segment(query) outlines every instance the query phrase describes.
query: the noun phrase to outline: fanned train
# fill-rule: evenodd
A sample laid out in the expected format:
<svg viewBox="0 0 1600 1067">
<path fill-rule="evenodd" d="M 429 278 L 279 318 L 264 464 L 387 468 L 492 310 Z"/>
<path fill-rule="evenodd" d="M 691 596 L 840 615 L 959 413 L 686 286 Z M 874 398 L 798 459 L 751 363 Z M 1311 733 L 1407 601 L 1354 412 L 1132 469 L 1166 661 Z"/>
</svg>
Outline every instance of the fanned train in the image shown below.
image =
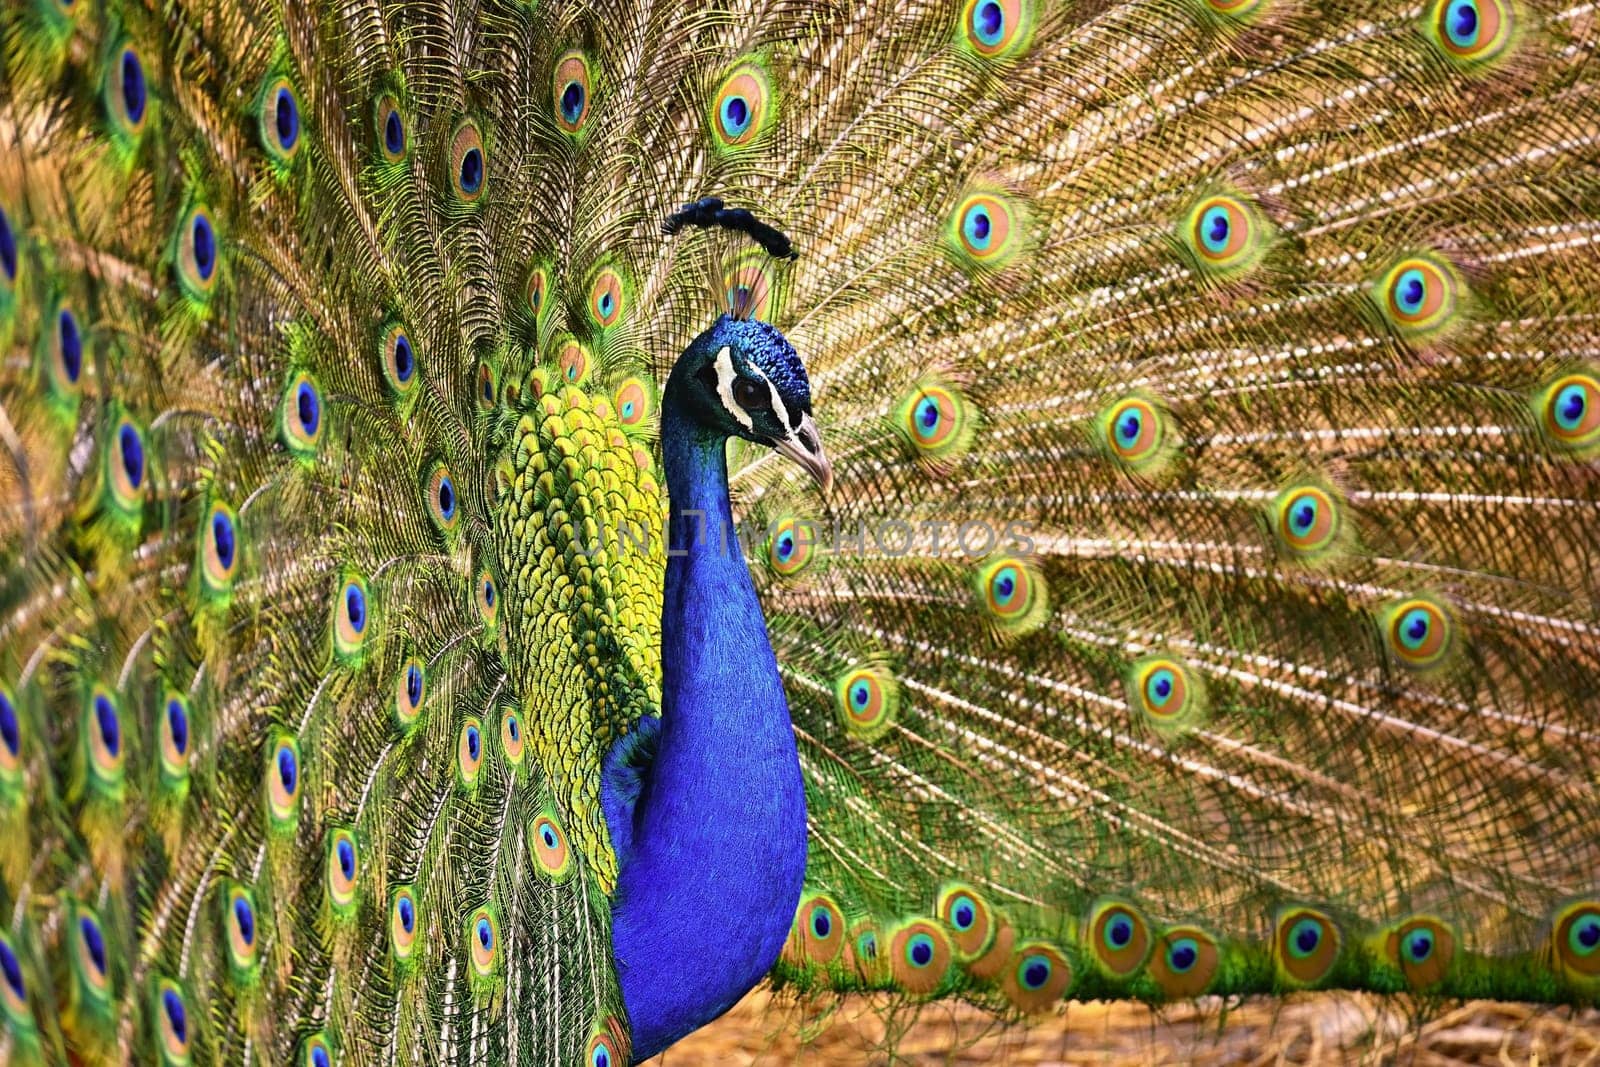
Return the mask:
<svg viewBox="0 0 1600 1067">
<path fill-rule="evenodd" d="M 886 990 L 895 1004 L 958 997 L 1014 1019 L 1087 998 L 1181 999 L 1327 988 L 1592 1005 L 1600 994 L 1600 92 L 1594 5 L 1536 0 L 720 0 L 4 0 L 0 34 L 0 1059 L 12 1064 L 624 1064 L 663 1049 L 765 979 L 810 996 Z"/>
</svg>

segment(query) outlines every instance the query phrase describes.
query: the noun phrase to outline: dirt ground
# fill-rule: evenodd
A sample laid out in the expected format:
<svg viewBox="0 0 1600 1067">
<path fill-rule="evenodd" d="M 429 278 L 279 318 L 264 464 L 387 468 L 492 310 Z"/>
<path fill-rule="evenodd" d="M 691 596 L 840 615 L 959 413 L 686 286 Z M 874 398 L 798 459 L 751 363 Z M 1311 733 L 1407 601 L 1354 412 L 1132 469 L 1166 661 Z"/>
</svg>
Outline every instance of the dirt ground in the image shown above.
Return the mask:
<svg viewBox="0 0 1600 1067">
<path fill-rule="evenodd" d="M 1156 1011 L 1138 1004 L 1069 1004 L 1059 1013 L 1023 1026 L 997 1028 L 985 1014 L 964 1006 L 930 1006 L 902 1033 L 897 1021 L 886 1022 L 866 999 L 849 1000 L 832 1012 L 820 1012 L 757 989 L 725 1017 L 649 1062 L 654 1067 L 895 1064 L 964 1067 L 993 1064 L 1123 1066 L 1149 1064 L 1252 1065 L 1401 1063 L 1429 1067 L 1463 1064 L 1530 1065 L 1600 1065 L 1600 1012 L 1486 1002 L 1432 1008 L 1422 1024 L 1408 1016 L 1405 1002 L 1347 994 L 1308 994 L 1280 1003 L 1264 1001 L 1235 1005 L 1224 1014 L 1220 999 Z M 897 1039 L 885 1040 L 893 1026 Z"/>
</svg>

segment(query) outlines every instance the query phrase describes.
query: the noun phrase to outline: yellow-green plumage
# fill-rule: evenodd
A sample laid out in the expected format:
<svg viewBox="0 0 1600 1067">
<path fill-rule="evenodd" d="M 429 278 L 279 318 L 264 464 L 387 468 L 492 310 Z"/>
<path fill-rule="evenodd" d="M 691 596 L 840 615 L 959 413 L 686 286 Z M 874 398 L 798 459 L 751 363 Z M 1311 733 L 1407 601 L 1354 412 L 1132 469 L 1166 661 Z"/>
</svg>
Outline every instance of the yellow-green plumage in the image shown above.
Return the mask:
<svg viewBox="0 0 1600 1067">
<path fill-rule="evenodd" d="M 605 754 L 662 705 L 660 389 L 675 356 L 723 310 L 778 324 L 805 361 L 837 482 L 826 501 L 766 450 L 730 446 L 730 481 L 799 740 L 811 825 L 806 890 L 775 978 L 802 989 L 961 996 L 1010 1014 L 1049 1010 L 1066 998 L 1271 994 L 1331 986 L 1592 1004 L 1600 989 L 1599 585 L 1600 187 L 1594 13 L 1545 0 L 1362 0 L 651 4 L 7 0 L 0 21 L 0 1020 L 6 1062 L 318 1063 L 626 1061 L 629 1038 L 608 941 L 617 864 L 600 799 Z M 800 258 L 776 261 L 730 233 L 658 231 L 678 206 L 714 195 L 783 229 Z"/>
</svg>

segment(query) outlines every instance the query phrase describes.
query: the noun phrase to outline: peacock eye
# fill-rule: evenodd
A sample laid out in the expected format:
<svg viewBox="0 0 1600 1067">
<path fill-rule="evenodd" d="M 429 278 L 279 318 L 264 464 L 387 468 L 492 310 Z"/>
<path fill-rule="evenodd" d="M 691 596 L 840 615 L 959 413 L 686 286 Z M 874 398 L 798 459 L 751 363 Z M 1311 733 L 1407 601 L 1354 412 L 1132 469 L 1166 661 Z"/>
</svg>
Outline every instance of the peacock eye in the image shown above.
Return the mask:
<svg viewBox="0 0 1600 1067">
<path fill-rule="evenodd" d="M 736 378 L 733 385 L 733 397 L 740 406 L 748 410 L 757 410 L 771 408 L 770 390 L 764 384 L 745 378 Z"/>
</svg>

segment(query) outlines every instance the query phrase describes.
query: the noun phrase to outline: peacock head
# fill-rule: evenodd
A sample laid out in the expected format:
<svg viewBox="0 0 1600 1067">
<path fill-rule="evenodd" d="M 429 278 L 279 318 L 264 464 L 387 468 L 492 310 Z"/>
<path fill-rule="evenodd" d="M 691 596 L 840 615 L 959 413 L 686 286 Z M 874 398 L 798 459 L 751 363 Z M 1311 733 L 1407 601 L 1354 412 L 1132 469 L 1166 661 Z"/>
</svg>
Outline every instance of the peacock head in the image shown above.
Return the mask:
<svg viewBox="0 0 1600 1067">
<path fill-rule="evenodd" d="M 832 472 L 811 412 L 810 388 L 805 369 L 792 345 L 774 325 L 756 320 L 737 320 L 725 314 L 683 351 L 668 380 L 666 403 L 676 403 L 702 430 L 721 437 L 735 436 L 773 448 L 805 469 L 826 493 L 832 483 Z"/>
</svg>

